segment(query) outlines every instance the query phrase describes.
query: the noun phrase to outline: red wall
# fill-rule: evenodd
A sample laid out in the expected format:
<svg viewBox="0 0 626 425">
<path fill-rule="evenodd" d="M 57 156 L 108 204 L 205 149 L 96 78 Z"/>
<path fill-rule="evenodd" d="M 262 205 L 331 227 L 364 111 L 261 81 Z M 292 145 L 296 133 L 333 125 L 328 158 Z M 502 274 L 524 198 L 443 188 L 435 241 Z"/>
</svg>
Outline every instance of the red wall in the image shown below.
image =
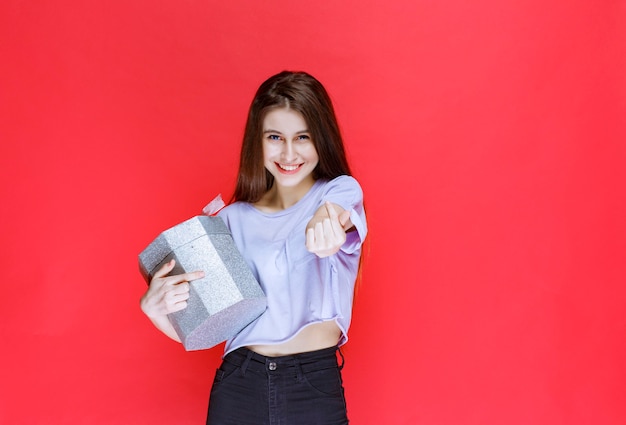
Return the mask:
<svg viewBox="0 0 626 425">
<path fill-rule="evenodd" d="M 218 193 L 231 195 L 246 109 L 257 86 L 267 77 L 286 68 L 308 70 L 326 84 L 335 102 L 356 176 L 364 187 L 370 223 L 369 248 L 346 353 L 345 384 L 353 424 L 621 424 L 626 422 L 626 185 L 626 2 L 618 1 L 527 0 L 522 2 L 441 0 L 309 2 L 275 1 L 3 1 L 0 7 L 0 105 L 1 293 L 0 424 L 196 424 L 204 422 L 209 387 L 223 347 L 190 354 L 158 333 L 140 312 L 138 300 L 145 288 L 137 267 L 137 254 L 162 230 L 196 214 Z"/>
</svg>

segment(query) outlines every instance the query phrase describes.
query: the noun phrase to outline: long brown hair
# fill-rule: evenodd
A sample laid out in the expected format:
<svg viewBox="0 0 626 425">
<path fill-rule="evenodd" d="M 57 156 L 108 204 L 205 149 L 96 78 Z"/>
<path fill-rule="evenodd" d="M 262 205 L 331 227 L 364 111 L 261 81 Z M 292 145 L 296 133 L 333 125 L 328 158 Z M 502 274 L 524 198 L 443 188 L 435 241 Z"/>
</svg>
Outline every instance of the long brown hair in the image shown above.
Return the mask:
<svg viewBox="0 0 626 425">
<path fill-rule="evenodd" d="M 306 123 L 319 158 L 319 162 L 313 172 L 314 179 L 332 179 L 341 175 L 351 175 L 344 148 L 343 142 L 331 100 L 323 85 L 315 78 L 304 72 L 284 71 L 271 77 L 261 84 L 254 97 L 249 110 L 242 144 L 237 182 L 232 201 L 256 202 L 273 186 L 273 176 L 264 168 L 262 143 L 263 121 L 269 111 L 278 108 L 286 108 L 296 111 L 302 115 Z"/>
</svg>

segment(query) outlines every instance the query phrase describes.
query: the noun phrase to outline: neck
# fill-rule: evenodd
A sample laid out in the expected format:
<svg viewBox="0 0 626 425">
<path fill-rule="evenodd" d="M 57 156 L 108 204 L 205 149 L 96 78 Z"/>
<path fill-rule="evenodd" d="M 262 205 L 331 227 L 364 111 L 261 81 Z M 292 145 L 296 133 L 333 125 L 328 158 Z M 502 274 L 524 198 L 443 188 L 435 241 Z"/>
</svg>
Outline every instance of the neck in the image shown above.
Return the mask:
<svg viewBox="0 0 626 425">
<path fill-rule="evenodd" d="M 271 187 L 255 205 L 256 207 L 269 212 L 275 212 L 283 210 L 295 205 L 298 201 L 304 197 L 314 184 L 314 180 L 311 181 L 294 188 L 290 187 L 282 187 L 275 184 Z"/>
</svg>

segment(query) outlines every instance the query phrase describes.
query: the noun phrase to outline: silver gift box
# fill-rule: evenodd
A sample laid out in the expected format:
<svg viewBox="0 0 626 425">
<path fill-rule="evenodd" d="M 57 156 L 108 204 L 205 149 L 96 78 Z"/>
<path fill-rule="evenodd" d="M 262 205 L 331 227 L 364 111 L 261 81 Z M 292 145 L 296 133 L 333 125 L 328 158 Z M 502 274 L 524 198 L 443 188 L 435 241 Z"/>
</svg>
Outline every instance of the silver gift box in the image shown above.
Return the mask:
<svg viewBox="0 0 626 425">
<path fill-rule="evenodd" d="M 204 278 L 190 282 L 190 295 L 186 309 L 169 314 L 169 318 L 182 342 L 186 350 L 197 350 L 210 348 L 232 337 L 264 312 L 267 304 L 264 293 L 235 244 L 229 230 L 220 217 L 197 216 L 163 232 L 144 250 L 139 254 L 140 271 L 148 283 L 159 269 L 173 258 L 177 261 L 170 275 L 202 270 L 205 274 Z"/>
</svg>

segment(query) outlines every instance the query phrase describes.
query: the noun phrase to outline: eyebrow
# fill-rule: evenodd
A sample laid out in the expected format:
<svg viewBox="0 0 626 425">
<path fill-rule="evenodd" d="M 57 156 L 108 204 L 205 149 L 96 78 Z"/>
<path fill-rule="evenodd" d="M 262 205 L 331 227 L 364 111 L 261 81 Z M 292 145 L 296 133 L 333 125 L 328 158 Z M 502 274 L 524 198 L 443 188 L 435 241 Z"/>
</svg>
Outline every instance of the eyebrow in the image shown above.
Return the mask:
<svg viewBox="0 0 626 425">
<path fill-rule="evenodd" d="M 280 131 L 271 129 L 268 129 L 263 131 L 263 134 L 272 133 L 282 134 Z M 310 131 L 308 130 L 302 130 L 297 132 L 294 134 L 299 134 L 310 133 Z"/>
</svg>

